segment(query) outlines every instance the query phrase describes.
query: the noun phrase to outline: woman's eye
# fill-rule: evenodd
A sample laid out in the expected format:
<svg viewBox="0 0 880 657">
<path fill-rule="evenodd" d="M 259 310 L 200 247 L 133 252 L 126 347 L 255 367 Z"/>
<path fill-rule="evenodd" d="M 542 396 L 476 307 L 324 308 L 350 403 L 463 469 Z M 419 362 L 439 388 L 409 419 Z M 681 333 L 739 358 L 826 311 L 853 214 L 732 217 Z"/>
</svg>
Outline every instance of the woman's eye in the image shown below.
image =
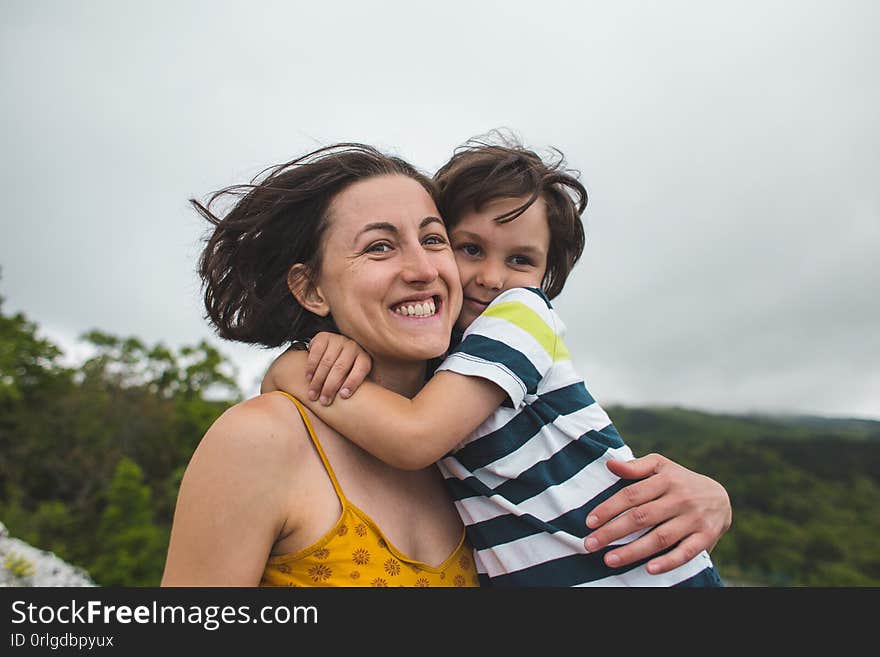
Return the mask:
<svg viewBox="0 0 880 657">
<path fill-rule="evenodd" d="M 531 259 L 526 256 L 513 256 L 511 259 L 512 264 L 519 266 L 529 266 L 533 264 Z"/>
<path fill-rule="evenodd" d="M 385 253 L 390 252 L 392 248 L 390 244 L 386 242 L 377 242 L 368 246 L 364 253 Z"/>
<path fill-rule="evenodd" d="M 431 235 L 424 238 L 424 243 L 428 245 L 445 245 L 447 242 L 445 238 L 439 235 Z"/>
</svg>

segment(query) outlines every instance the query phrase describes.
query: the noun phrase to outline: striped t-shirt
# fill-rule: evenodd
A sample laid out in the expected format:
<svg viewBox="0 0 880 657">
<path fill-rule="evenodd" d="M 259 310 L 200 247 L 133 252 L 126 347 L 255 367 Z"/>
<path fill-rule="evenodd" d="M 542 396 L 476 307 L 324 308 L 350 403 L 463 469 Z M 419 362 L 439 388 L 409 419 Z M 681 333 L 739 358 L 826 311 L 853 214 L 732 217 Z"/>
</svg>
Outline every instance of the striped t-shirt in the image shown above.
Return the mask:
<svg viewBox="0 0 880 657">
<path fill-rule="evenodd" d="M 633 455 L 602 408 L 590 396 L 563 341 L 564 325 L 544 294 L 535 288 L 514 288 L 501 293 L 465 331 L 460 342 L 437 369 L 484 378 L 500 386 L 507 395 L 501 407 L 439 463 L 472 543 L 482 586 L 703 586 L 722 585 L 706 551 L 668 574 L 652 575 L 646 571 L 646 560 L 614 570 L 603 563 L 605 549 L 589 554 L 582 543 L 589 531 L 584 522 L 590 510 L 628 484 L 607 470 L 606 460 L 632 460 Z M 645 529 L 618 540 L 617 545 L 629 542 L 649 530 Z"/>
</svg>

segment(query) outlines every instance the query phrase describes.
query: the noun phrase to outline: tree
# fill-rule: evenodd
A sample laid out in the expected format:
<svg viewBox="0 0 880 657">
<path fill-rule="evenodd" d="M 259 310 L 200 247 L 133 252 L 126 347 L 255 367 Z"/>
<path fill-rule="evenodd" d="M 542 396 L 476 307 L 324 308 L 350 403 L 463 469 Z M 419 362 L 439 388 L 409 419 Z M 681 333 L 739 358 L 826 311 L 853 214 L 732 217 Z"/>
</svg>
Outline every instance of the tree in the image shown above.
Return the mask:
<svg viewBox="0 0 880 657">
<path fill-rule="evenodd" d="M 89 569 L 94 580 L 101 585 L 144 586 L 155 586 L 159 584 L 167 545 L 167 533 L 156 526 L 153 521 L 152 495 L 149 486 L 144 484 L 142 471 L 135 462 L 127 458 L 122 458 L 116 467 L 112 481 L 106 493 L 106 506 L 101 516 L 97 537 L 102 550 Z"/>
<path fill-rule="evenodd" d="M 18 430 L 22 426 L 24 417 L 31 415 L 30 410 L 40 399 L 55 395 L 62 395 L 72 386 L 72 371 L 60 364 L 64 352 L 52 342 L 38 335 L 36 324 L 28 320 L 23 313 L 8 315 L 3 312 L 4 299 L 0 295 L 0 500 L 10 498 L 17 479 L 16 473 L 22 466 L 21 458 L 30 447 L 24 445 Z"/>
<path fill-rule="evenodd" d="M 28 320 L 24 314 L 19 312 L 13 315 L 6 315 L 3 311 L 4 298 L 0 295 L 0 409 L 8 410 L 11 403 L 22 401 L 29 393 L 49 387 L 57 380 L 68 381 L 72 372 L 60 363 L 63 353 L 60 348 L 48 340 L 37 335 L 37 326 Z"/>
<path fill-rule="evenodd" d="M 82 339 L 93 347 L 96 353 L 82 365 L 82 381 L 92 380 L 123 388 L 141 388 L 164 399 L 182 398 L 186 399 L 203 398 L 209 393 L 225 393 L 226 398 L 240 399 L 240 393 L 235 380 L 235 372 L 231 365 L 218 350 L 203 340 L 195 346 L 182 346 L 176 354 L 161 342 L 149 347 L 136 337 L 119 338 L 97 330 L 92 330 L 83 335 Z"/>
<path fill-rule="evenodd" d="M 206 341 L 172 350 L 161 344 L 149 346 L 136 337 L 121 338 L 95 330 L 83 336 L 94 352 L 77 368 L 64 367 L 60 348 L 38 335 L 38 327 L 22 314 L 4 315 L 0 297 L 0 514 L 13 534 L 82 567 L 95 570 L 93 577 L 102 584 L 156 585 L 160 578 L 177 490 L 184 467 L 209 424 L 241 396 L 230 363 Z"/>
</svg>

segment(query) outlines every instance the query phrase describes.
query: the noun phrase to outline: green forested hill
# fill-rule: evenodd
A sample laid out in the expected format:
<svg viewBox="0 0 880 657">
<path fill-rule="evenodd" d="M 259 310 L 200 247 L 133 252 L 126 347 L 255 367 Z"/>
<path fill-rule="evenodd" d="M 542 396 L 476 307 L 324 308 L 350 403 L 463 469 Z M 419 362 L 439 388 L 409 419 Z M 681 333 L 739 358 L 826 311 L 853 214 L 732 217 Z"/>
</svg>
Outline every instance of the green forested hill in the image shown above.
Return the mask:
<svg viewBox="0 0 880 657">
<path fill-rule="evenodd" d="M 733 525 L 712 554 L 723 575 L 733 580 L 763 585 L 870 586 L 880 585 L 880 421 L 805 417 L 717 415 L 679 408 L 640 408 L 610 407 L 609 413 L 638 456 L 655 451 L 720 481 L 727 488 L 733 507 Z"/>
<path fill-rule="evenodd" d="M 208 343 L 173 350 L 95 331 L 83 337 L 93 348 L 94 356 L 72 368 L 63 364 L 61 349 L 39 335 L 38 327 L 21 314 L 4 315 L 0 297 L 0 517 L 12 535 L 86 569 L 99 585 L 157 585 L 160 581 L 178 484 L 192 451 L 212 421 L 240 397 L 223 356 Z M 692 410 L 612 407 L 607 410 L 638 456 L 655 451 L 720 481 L 728 489 L 734 509 L 733 526 L 712 551 L 722 576 L 732 582 L 766 585 L 878 586 L 880 578 L 880 423 L 871 421 L 716 415 Z"/>
</svg>

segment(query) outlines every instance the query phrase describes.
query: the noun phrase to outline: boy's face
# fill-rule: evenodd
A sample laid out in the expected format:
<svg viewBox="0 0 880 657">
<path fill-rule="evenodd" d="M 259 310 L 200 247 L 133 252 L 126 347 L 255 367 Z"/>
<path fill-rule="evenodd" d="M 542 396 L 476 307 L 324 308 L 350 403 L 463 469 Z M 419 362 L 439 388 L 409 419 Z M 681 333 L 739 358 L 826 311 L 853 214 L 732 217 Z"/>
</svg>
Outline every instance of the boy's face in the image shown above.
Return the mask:
<svg viewBox="0 0 880 657">
<path fill-rule="evenodd" d="M 506 223 L 498 223 L 495 218 L 522 205 L 527 198 L 504 198 L 488 203 L 482 210 L 465 213 L 449 233 L 460 275 L 464 297 L 462 308 L 456 326 L 463 330 L 484 311 L 490 302 L 502 292 L 514 287 L 540 287 L 546 270 L 550 236 L 544 201 L 540 197 L 519 217 Z"/>
</svg>

